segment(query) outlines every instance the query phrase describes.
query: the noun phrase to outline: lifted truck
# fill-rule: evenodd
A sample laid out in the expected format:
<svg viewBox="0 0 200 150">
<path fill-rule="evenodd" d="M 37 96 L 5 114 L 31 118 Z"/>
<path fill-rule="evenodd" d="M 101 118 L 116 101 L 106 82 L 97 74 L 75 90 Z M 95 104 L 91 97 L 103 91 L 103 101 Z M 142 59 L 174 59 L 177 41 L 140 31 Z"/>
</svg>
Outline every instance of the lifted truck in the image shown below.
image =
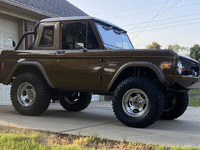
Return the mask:
<svg viewBox="0 0 200 150">
<path fill-rule="evenodd" d="M 174 119 L 182 115 L 188 107 L 188 90 L 194 88 L 198 88 L 200 84 L 199 79 L 199 64 L 196 60 L 186 57 L 181 56 L 170 50 L 134 49 L 125 31 L 119 27 L 107 22 L 91 17 L 67 17 L 62 18 L 52 18 L 41 20 L 36 26 L 34 32 L 26 33 L 19 42 L 15 50 L 4 50 L 1 54 L 1 82 L 6 85 L 11 84 L 11 98 L 13 106 L 20 114 L 27 115 L 39 115 L 46 111 L 51 101 L 59 100 L 62 107 L 68 111 L 80 111 L 86 108 L 90 104 L 91 98 L 91 93 L 106 95 L 113 95 L 113 109 L 115 114 L 119 121 L 128 126 L 141 128 L 151 125 L 160 118 L 169 120 Z M 26 34 L 35 34 L 35 39 L 29 50 L 18 50 L 20 44 Z"/>
</svg>

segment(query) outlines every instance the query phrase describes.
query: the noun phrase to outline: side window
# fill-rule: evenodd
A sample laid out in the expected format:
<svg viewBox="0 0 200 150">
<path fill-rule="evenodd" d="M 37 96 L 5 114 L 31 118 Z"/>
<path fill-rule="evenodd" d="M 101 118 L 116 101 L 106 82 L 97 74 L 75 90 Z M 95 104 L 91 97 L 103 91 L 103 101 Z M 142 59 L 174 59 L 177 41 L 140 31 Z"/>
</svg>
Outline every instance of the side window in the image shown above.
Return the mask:
<svg viewBox="0 0 200 150">
<path fill-rule="evenodd" d="M 83 43 L 85 46 L 86 42 L 85 44 L 86 38 L 86 28 L 85 23 L 70 23 L 66 24 L 63 24 L 62 27 L 62 49 L 78 49 L 78 47 L 77 43 Z"/>
<path fill-rule="evenodd" d="M 63 24 L 62 27 L 62 49 L 80 49 L 80 47 L 76 44 L 79 43 L 83 43 L 85 48 L 92 49 L 99 49 L 99 45 L 97 40 L 92 29 L 91 25 L 89 23 L 85 22 L 75 22 L 77 23 L 73 23 Z"/>
<path fill-rule="evenodd" d="M 44 27 L 41 39 L 39 45 L 40 46 L 45 46 L 50 47 L 48 46 L 53 46 L 53 42 L 54 32 L 54 26 L 47 26 L 49 27 Z"/>
</svg>

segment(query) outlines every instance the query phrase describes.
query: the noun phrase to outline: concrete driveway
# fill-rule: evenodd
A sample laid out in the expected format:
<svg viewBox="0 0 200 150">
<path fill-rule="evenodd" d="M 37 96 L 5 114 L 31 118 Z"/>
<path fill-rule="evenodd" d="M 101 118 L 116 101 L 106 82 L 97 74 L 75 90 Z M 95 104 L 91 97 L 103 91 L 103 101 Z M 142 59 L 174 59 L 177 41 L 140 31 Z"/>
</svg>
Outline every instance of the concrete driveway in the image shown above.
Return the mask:
<svg viewBox="0 0 200 150">
<path fill-rule="evenodd" d="M 141 129 L 127 127 L 120 123 L 116 118 L 112 110 L 111 102 L 106 102 L 101 101 L 97 102 L 92 102 L 88 108 L 83 111 L 79 112 L 68 112 L 63 109 L 59 104 L 51 104 L 49 108 L 43 115 L 34 117 L 27 116 L 23 116 L 17 113 L 11 105 L 0 106 L 0 125 L 8 125 L 18 127 L 49 131 L 55 132 L 59 132 L 63 134 L 79 134 L 87 136 L 90 134 L 94 135 L 95 133 L 99 137 L 115 140 L 121 141 L 125 139 L 130 142 L 137 142 L 157 144 L 170 145 L 177 145 L 181 146 L 186 145 L 191 145 L 196 147 L 200 145 L 200 108 L 195 108 L 189 107 L 184 115 L 175 120 L 170 121 L 166 121 L 160 120 L 151 126 Z"/>
</svg>

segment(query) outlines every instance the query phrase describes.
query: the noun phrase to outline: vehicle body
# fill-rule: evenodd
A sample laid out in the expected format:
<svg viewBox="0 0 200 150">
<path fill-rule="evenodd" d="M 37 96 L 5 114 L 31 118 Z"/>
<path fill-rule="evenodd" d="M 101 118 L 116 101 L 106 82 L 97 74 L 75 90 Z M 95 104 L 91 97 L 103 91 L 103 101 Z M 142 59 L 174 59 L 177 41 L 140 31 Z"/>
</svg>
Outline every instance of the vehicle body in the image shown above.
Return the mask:
<svg viewBox="0 0 200 150">
<path fill-rule="evenodd" d="M 78 111 L 86 108 L 89 104 L 91 97 L 89 93 L 93 93 L 114 96 L 113 107 L 116 115 L 121 122 L 128 126 L 143 127 L 150 125 L 160 118 L 169 119 L 169 114 L 168 117 L 161 115 L 165 112 L 171 112 L 176 107 L 182 107 L 179 113 L 170 119 L 178 118 L 186 109 L 188 101 L 187 90 L 194 88 L 198 88 L 200 84 L 199 79 L 199 64 L 196 60 L 179 55 L 170 50 L 138 49 L 134 49 L 126 33 L 126 31 L 114 25 L 98 19 L 90 17 L 63 17 L 61 18 L 51 18 L 42 20 L 37 24 L 34 32 L 31 33 L 35 35 L 35 41 L 29 50 L 18 50 L 20 41 L 15 50 L 4 50 L 1 54 L 1 82 L 6 85 L 12 84 L 11 93 L 11 99 L 16 110 L 22 114 L 27 115 L 37 115 L 43 113 L 48 107 L 50 99 L 55 100 L 59 99 L 62 106 L 69 111 Z M 45 96 L 40 93 L 43 101 L 37 100 L 37 91 L 41 91 L 47 94 Z M 149 112 L 158 114 L 153 120 L 149 121 Z M 44 102 L 44 107 L 37 107 L 42 111 L 35 111 L 37 101 L 41 106 Z M 176 106 L 182 101 L 176 99 L 184 99 L 184 106 Z M 37 82 L 41 81 L 40 85 L 33 85 L 32 81 Z M 153 95 L 149 91 L 154 90 Z M 125 120 L 121 118 L 130 117 Z M 170 94 L 170 98 L 165 98 Z M 128 122 L 128 120 L 133 120 L 133 122 Z M 46 89 L 40 89 L 41 86 Z M 80 105 L 84 106 L 78 109 Z M 169 109 L 163 107 L 170 107 L 170 111 Z M 90 99 L 86 101 L 82 99 Z M 155 107 L 159 107 L 158 111 Z M 78 104 L 80 100 L 82 103 Z"/>
</svg>

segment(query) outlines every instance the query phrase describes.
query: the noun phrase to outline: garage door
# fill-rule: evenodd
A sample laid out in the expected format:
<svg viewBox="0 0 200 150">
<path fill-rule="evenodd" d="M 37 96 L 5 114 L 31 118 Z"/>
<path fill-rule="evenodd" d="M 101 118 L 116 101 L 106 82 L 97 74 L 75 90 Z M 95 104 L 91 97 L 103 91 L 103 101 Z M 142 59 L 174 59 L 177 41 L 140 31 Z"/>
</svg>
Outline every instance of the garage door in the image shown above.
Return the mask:
<svg viewBox="0 0 200 150">
<path fill-rule="evenodd" d="M 3 15 L 0 15 L 0 51 L 4 50 L 2 49 L 10 50 L 14 49 L 14 43 L 17 43 L 18 41 L 18 25 L 17 20 L 16 20 L 13 18 L 4 17 Z M 12 103 L 10 101 L 10 86 L 6 86 L 2 84 L 0 84 L 0 105 L 8 104 Z"/>
<path fill-rule="evenodd" d="M 9 19 L 11 20 L 3 18 L 0 17 L 0 47 L 2 51 L 2 49 L 6 49 L 10 50 L 14 49 L 14 47 L 13 42 L 17 43 L 18 41 L 18 31 L 19 33 L 18 26 L 18 22 L 14 19 Z"/>
</svg>

